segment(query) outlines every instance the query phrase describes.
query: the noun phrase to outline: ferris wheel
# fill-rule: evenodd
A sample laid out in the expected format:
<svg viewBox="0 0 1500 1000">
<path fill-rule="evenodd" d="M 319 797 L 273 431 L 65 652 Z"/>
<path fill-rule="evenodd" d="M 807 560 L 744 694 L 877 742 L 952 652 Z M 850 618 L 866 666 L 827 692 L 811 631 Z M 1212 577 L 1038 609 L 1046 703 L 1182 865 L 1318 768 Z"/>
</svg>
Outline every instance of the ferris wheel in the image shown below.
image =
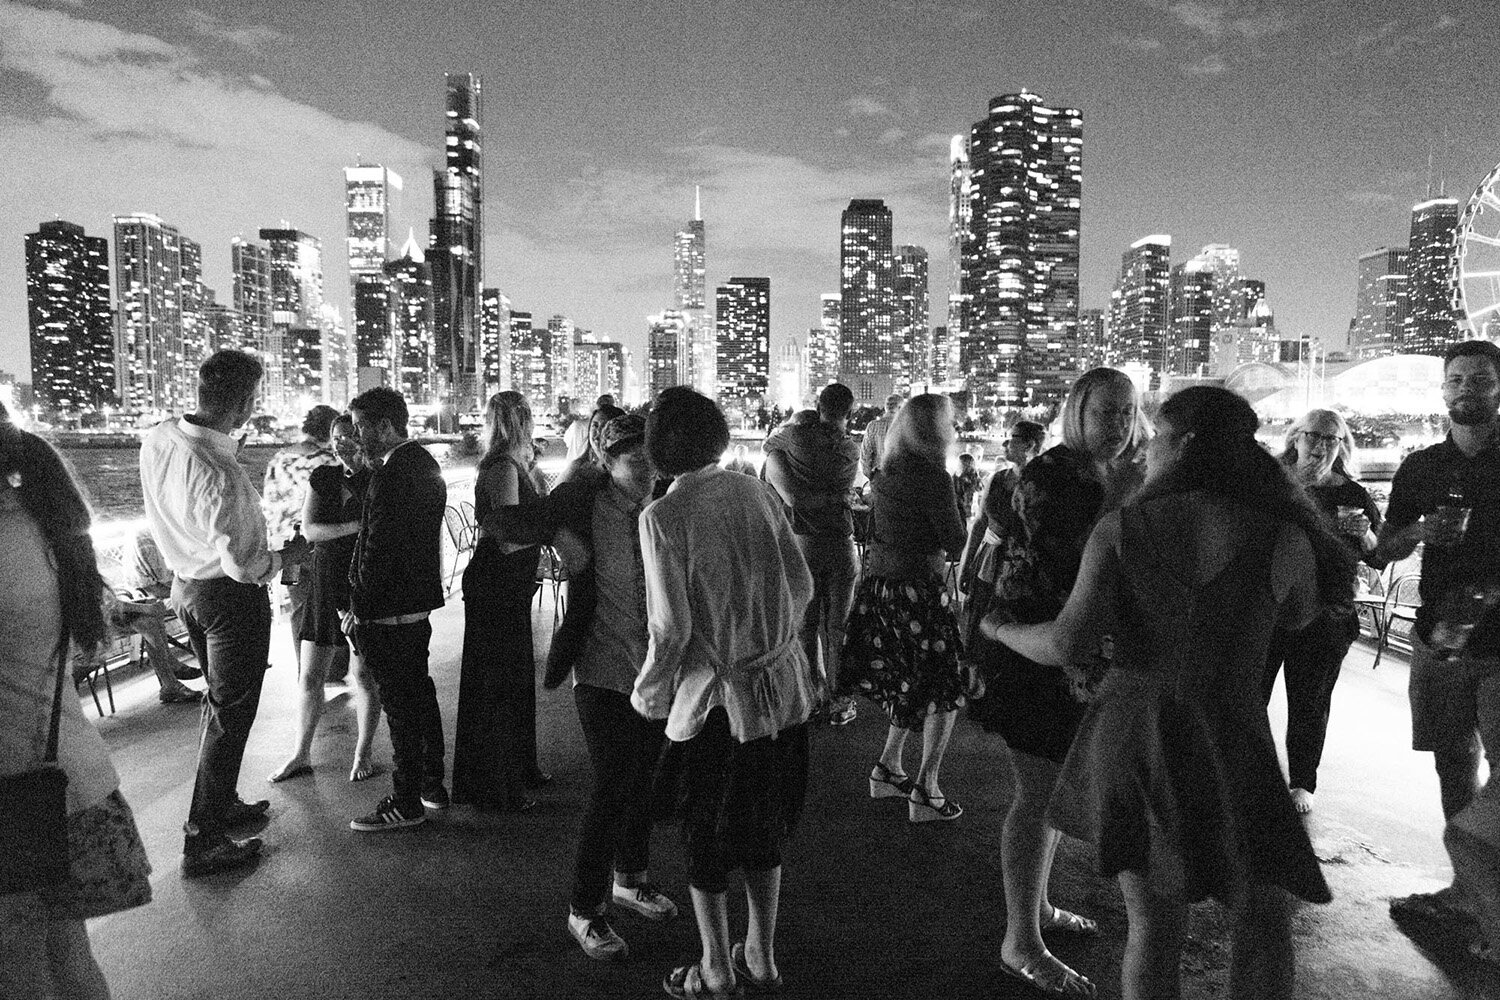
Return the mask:
<svg viewBox="0 0 1500 1000">
<path fill-rule="evenodd" d="M 1454 306 L 1465 316 L 1471 337 L 1493 339 L 1500 337 L 1500 193 L 1496 189 L 1500 184 L 1500 164 L 1481 181 L 1463 213 L 1456 234 L 1456 252 L 1452 275 Z"/>
</svg>

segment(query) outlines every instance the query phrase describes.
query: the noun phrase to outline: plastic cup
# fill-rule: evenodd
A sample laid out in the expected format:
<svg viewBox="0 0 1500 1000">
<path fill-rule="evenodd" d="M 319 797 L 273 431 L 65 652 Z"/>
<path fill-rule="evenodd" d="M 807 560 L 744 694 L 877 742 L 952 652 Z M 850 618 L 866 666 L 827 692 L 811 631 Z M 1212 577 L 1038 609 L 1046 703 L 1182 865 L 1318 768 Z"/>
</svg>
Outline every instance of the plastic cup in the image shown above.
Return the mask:
<svg viewBox="0 0 1500 1000">
<path fill-rule="evenodd" d="M 1427 542 L 1438 547 L 1448 548 L 1455 547 L 1461 543 L 1465 535 L 1471 514 L 1471 508 L 1443 505 L 1435 508 L 1425 519 L 1427 527 Z"/>
</svg>

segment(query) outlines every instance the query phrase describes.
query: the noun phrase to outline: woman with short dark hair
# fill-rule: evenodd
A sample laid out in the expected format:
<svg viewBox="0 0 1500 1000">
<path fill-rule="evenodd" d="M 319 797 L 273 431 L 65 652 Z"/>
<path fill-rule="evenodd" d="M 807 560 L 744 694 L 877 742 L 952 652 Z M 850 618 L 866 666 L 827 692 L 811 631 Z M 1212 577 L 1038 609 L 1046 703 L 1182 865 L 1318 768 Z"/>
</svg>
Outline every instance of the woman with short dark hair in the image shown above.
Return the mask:
<svg viewBox="0 0 1500 1000">
<path fill-rule="evenodd" d="M 647 451 L 659 474 L 676 477 L 665 496 L 646 507 L 640 519 L 649 639 L 647 657 L 634 686 L 632 705 L 646 718 L 667 718 L 667 737 L 681 746 L 685 790 L 682 820 L 691 893 L 703 950 L 699 961 L 673 970 L 663 985 L 672 996 L 736 996 L 739 989 L 773 991 L 782 985 L 773 952 L 784 842 L 802 809 L 808 766 L 807 720 L 815 700 L 815 686 L 798 630 L 812 593 L 812 580 L 778 496 L 757 479 L 724 471 L 718 464 L 729 439 L 724 415 L 710 399 L 684 387 L 662 391 L 646 423 Z M 729 948 L 728 874 L 743 870 L 749 916 L 747 939 Z"/>
<path fill-rule="evenodd" d="M 1211 896 L 1234 908 L 1230 997 L 1274 1000 L 1292 996 L 1293 960 L 1285 893 L 1318 903 L 1331 899 L 1315 853 L 1288 796 L 1259 690 L 1266 650 L 1274 628 L 1306 626 L 1323 604 L 1348 593 L 1354 561 L 1312 505 L 1254 438 L 1259 421 L 1247 402 L 1224 389 L 1200 386 L 1181 391 L 1162 405 L 1147 456 L 1147 485 L 1133 503 L 1102 517 L 1087 543 L 1076 585 L 1055 620 L 1032 624 L 987 617 L 986 632 L 1035 663 L 1062 665 L 1089 653 L 1105 636 L 1114 635 L 1114 660 L 1080 727 L 1051 800 L 1050 817 L 1056 827 L 1094 845 L 1102 875 L 1119 877 L 1130 921 L 1121 981 L 1126 1000 L 1179 996 L 1179 964 L 1188 904 Z"/>
</svg>

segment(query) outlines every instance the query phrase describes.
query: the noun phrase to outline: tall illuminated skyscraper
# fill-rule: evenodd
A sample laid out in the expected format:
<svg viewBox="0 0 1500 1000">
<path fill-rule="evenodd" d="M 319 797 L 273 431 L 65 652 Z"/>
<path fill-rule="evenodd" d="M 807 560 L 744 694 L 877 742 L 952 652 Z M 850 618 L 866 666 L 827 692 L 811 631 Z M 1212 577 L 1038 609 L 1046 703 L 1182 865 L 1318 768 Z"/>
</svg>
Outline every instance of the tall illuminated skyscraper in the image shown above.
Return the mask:
<svg viewBox="0 0 1500 1000">
<path fill-rule="evenodd" d="M 1459 323 L 1459 314 L 1452 301 L 1451 270 L 1454 262 L 1460 206 L 1457 200 L 1443 197 L 1425 201 L 1412 208 L 1406 284 L 1408 308 L 1404 323 L 1403 353 L 1441 356 L 1452 343 L 1465 337 Z"/>
<path fill-rule="evenodd" d="M 809 329 L 805 359 L 808 383 L 811 391 L 816 392 L 839 379 L 841 296 L 837 293 L 822 293 L 821 298 L 821 325 Z"/>
<path fill-rule="evenodd" d="M 706 231 L 701 209 L 701 192 L 695 187 L 694 217 L 678 230 L 674 239 L 674 307 L 683 316 L 686 327 L 686 341 L 684 345 L 685 368 L 682 382 L 711 397 L 715 394 L 716 363 L 715 356 L 714 329 L 708 318 L 706 288 Z"/>
<path fill-rule="evenodd" d="M 510 352 L 512 388 L 526 396 L 533 413 L 541 413 L 555 406 L 555 397 L 551 389 L 549 355 L 549 336 L 545 327 L 534 327 L 532 313 L 513 309 L 510 314 L 511 334 L 511 347 Z"/>
<path fill-rule="evenodd" d="M 273 324 L 272 307 L 270 251 L 266 246 L 237 236 L 231 241 L 231 265 L 233 281 L 233 305 L 242 314 L 243 349 L 256 354 L 264 369 L 257 405 L 263 411 L 280 407 L 284 394 L 282 362 L 283 347 L 282 328 Z"/>
<path fill-rule="evenodd" d="M 1123 256 L 1120 277 L 1113 292 L 1108 326 L 1109 334 L 1107 364 L 1147 364 L 1159 379 L 1172 371 L 1172 346 L 1170 315 L 1170 271 L 1171 239 L 1170 235 L 1150 235 L 1136 241 Z"/>
<path fill-rule="evenodd" d="M 38 231 L 25 236 L 26 271 L 32 382 L 37 401 L 47 409 L 75 411 L 102 407 L 115 399 L 114 323 L 110 297 L 110 281 L 107 238 L 87 236 L 81 226 L 59 220 L 39 223 Z"/>
<path fill-rule="evenodd" d="M 1355 315 L 1348 346 L 1350 355 L 1357 360 L 1366 360 L 1402 352 L 1405 319 L 1407 311 L 1407 249 L 1383 247 L 1359 257 L 1358 262 Z"/>
<path fill-rule="evenodd" d="M 958 371 L 966 335 L 969 297 L 964 292 L 964 247 L 972 238 L 973 183 L 969 151 L 969 135 L 961 133 L 952 137 L 950 145 L 950 169 L 948 271 L 945 295 L 947 334 L 946 339 L 947 355 L 942 362 L 942 368 L 949 372 Z"/>
<path fill-rule="evenodd" d="M 688 325 L 683 311 L 673 309 L 647 318 L 648 358 L 648 393 L 652 399 L 664 389 L 687 384 L 685 376 L 688 346 L 687 339 Z"/>
<path fill-rule="evenodd" d="M 409 238 L 403 249 L 401 257 L 386 264 L 384 269 L 392 296 L 391 308 L 395 316 L 393 335 L 393 384 L 406 398 L 409 403 L 427 404 L 436 403 L 433 301 L 432 272 L 414 238 Z"/>
<path fill-rule="evenodd" d="M 259 237 L 268 247 L 269 262 L 272 336 L 268 339 L 268 352 L 279 337 L 282 390 L 279 397 L 268 397 L 272 409 L 296 409 L 308 401 L 321 402 L 324 383 L 322 368 L 325 356 L 321 331 L 324 288 L 320 240 L 283 222 L 280 227 L 259 229 Z"/>
<path fill-rule="evenodd" d="M 1217 284 L 1215 272 L 1211 263 L 1200 255 L 1171 268 L 1170 324 L 1171 333 L 1167 373 L 1180 376 L 1201 376 L 1207 374 L 1210 350 L 1214 334 L 1225 327 L 1218 322 Z M 1238 306 L 1238 278 L 1235 278 L 1235 297 Z"/>
<path fill-rule="evenodd" d="M 486 402 L 492 393 L 510 388 L 509 358 L 510 344 L 510 300 L 499 289 L 483 288 L 481 300 L 481 345 L 482 375 Z"/>
<path fill-rule="evenodd" d="M 360 165 L 344 168 L 348 264 L 352 303 L 355 289 L 361 278 L 368 276 L 383 276 L 385 265 L 394 252 L 391 228 L 402 186 L 402 178 L 382 165 Z"/>
<path fill-rule="evenodd" d="M 898 338 L 895 260 L 892 240 L 893 214 L 882 200 L 852 199 L 841 215 L 840 265 L 841 271 L 840 351 L 840 380 L 852 390 L 857 405 L 877 405 L 893 392 L 905 389 L 908 383 L 904 345 Z"/>
<path fill-rule="evenodd" d="M 1025 91 L 992 99 L 987 117 L 973 126 L 968 144 L 970 211 L 963 250 L 962 294 L 968 296 L 961 334 L 960 362 L 976 406 L 1021 406 L 1059 399 L 1076 374 L 1081 193 L 1082 119 L 1079 110 L 1045 106 L 1038 96 Z"/>
<path fill-rule="evenodd" d="M 717 383 L 719 398 L 726 407 L 738 406 L 747 411 L 767 403 L 770 387 L 770 279 L 766 277 L 731 277 L 727 283 L 716 288 L 717 366 Z"/>
<path fill-rule="evenodd" d="M 116 346 L 116 395 L 127 410 L 170 412 L 196 403 L 196 361 L 189 378 L 182 336 L 182 239 L 177 229 L 152 214 L 114 216 L 116 294 L 118 303 Z"/>
<path fill-rule="evenodd" d="M 435 214 L 431 222 L 428 259 L 433 285 L 435 356 L 441 390 L 460 412 L 484 406 L 481 391 L 480 298 L 483 275 L 482 160 L 482 90 L 479 76 L 471 74 L 448 74 L 445 79 L 446 95 L 445 168 L 434 172 Z"/>
<path fill-rule="evenodd" d="M 927 250 L 919 246 L 901 245 L 894 249 L 896 322 L 896 335 L 904 355 L 904 375 L 910 386 L 930 386 L 934 381 L 933 342 L 929 319 L 929 275 Z"/>
</svg>

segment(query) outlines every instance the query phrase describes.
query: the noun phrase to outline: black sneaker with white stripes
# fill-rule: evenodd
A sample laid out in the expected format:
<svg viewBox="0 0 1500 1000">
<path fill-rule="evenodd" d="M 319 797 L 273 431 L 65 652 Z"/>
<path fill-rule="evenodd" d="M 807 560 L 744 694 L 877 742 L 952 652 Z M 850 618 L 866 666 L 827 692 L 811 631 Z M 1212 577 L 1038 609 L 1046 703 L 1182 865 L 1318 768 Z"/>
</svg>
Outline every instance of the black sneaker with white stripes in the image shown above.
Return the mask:
<svg viewBox="0 0 1500 1000">
<path fill-rule="evenodd" d="M 393 797 L 388 796 L 380 801 L 373 813 L 351 820 L 350 829 L 359 832 L 377 832 L 421 825 L 426 820 L 425 811 L 421 804 L 401 806 L 396 803 Z"/>
</svg>

